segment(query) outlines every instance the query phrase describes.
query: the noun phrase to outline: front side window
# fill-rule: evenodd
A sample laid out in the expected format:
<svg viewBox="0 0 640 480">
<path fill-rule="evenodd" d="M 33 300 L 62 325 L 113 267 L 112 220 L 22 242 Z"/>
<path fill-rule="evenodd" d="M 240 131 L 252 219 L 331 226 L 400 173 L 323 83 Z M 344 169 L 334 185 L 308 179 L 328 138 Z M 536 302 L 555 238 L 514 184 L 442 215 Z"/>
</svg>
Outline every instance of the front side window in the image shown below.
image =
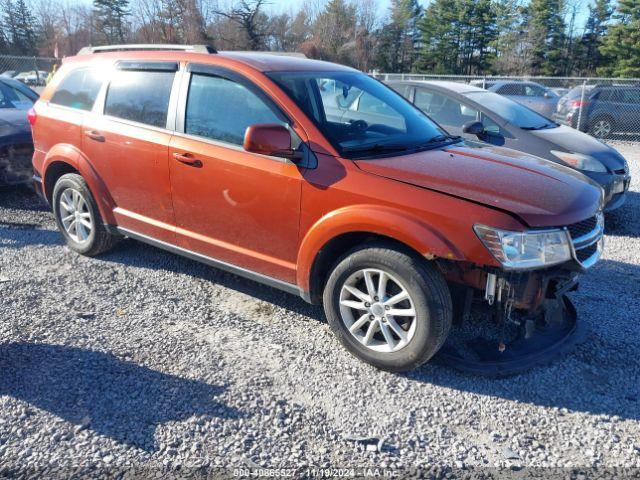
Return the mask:
<svg viewBox="0 0 640 480">
<path fill-rule="evenodd" d="M 545 95 L 546 91 L 542 88 L 536 85 L 526 85 L 525 88 L 525 95 L 531 97 L 542 97 Z"/>
<path fill-rule="evenodd" d="M 471 107 L 460 102 L 448 96 L 436 92 L 432 92 L 422 89 L 416 90 L 415 105 L 428 114 L 435 121 L 444 126 L 459 127 L 470 121 L 476 121 L 479 117 L 479 112 Z"/>
<path fill-rule="evenodd" d="M 95 69 L 80 69 L 71 72 L 62 80 L 52 97 L 49 103 L 87 111 L 91 110 L 99 91 L 103 81 L 101 73 Z"/>
<path fill-rule="evenodd" d="M 233 144 L 242 145 L 247 127 L 257 124 L 277 123 L 286 125 L 281 116 L 258 95 L 242 84 L 226 78 L 215 76 L 199 74 L 193 74 L 191 79 L 185 115 L 185 133 Z"/>
<path fill-rule="evenodd" d="M 105 104 L 104 114 L 161 128 L 166 128 L 168 108 L 174 77 L 174 72 L 158 71 L 144 71 L 122 70 L 116 72 L 108 88 Z"/>
<path fill-rule="evenodd" d="M 360 72 L 343 71 L 333 72 L 298 72 L 268 72 L 268 76 L 277 83 L 317 126 L 323 134 L 341 154 L 348 158 L 383 155 L 391 151 L 408 153 L 417 149 L 448 140 L 446 133 L 442 129 L 393 90 L 367 75 Z"/>
</svg>

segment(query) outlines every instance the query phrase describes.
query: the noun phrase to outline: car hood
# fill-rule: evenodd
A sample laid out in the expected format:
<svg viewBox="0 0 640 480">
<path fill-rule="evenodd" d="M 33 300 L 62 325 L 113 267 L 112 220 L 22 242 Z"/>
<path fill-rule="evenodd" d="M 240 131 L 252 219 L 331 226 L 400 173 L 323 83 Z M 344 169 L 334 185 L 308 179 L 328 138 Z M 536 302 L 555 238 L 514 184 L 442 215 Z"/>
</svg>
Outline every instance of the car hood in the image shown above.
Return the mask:
<svg viewBox="0 0 640 480">
<path fill-rule="evenodd" d="M 574 223 L 594 215 L 601 206 L 602 197 L 601 188 L 579 172 L 546 160 L 506 148 L 470 143 L 459 143 L 442 149 L 425 151 L 401 156 L 362 160 L 356 160 L 357 166 L 366 172 L 441 192 L 512 213 L 531 227 L 558 226 Z"/>
<path fill-rule="evenodd" d="M 548 142 L 552 144 L 551 149 L 559 149 L 569 152 L 592 156 L 600 161 L 608 168 L 612 171 L 619 170 L 624 168 L 624 158 L 613 148 L 580 131 L 567 126 L 560 126 L 556 128 L 529 131 L 530 134 L 537 138 Z"/>
</svg>

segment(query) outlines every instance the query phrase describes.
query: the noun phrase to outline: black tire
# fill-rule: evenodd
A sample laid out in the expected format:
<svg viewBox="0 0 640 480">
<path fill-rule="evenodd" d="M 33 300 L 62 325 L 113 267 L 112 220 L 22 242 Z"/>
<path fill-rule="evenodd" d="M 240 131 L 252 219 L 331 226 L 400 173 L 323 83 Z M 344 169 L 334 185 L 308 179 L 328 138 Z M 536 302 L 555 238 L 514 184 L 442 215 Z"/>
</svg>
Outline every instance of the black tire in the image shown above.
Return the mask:
<svg viewBox="0 0 640 480">
<path fill-rule="evenodd" d="M 58 228 L 62 234 L 68 247 L 72 250 L 80 254 L 87 256 L 96 256 L 110 249 L 120 240 L 120 236 L 111 234 L 107 231 L 103 223 L 100 213 L 93 196 L 85 180 L 81 175 L 73 173 L 63 175 L 59 178 L 55 185 L 52 197 L 52 205 L 53 211 Z M 63 225 L 60 200 L 62 195 L 67 189 L 73 189 L 81 195 L 85 201 L 90 214 L 93 226 L 85 241 L 79 242 L 72 238 Z"/>
<path fill-rule="evenodd" d="M 420 257 L 397 249 L 394 245 L 386 242 L 376 242 L 357 247 L 344 255 L 336 262 L 326 284 L 323 295 L 323 303 L 328 322 L 334 333 L 347 350 L 362 360 L 378 368 L 389 371 L 405 371 L 413 369 L 428 361 L 440 348 L 446 339 L 452 323 L 452 304 L 449 289 L 443 277 L 431 263 Z M 343 321 L 340 309 L 340 296 L 343 285 L 355 273 L 365 268 L 376 269 L 384 271 L 399 280 L 409 294 L 415 310 L 415 333 L 405 346 L 396 351 L 384 352 L 375 351 L 366 346 L 353 336 Z"/>
</svg>

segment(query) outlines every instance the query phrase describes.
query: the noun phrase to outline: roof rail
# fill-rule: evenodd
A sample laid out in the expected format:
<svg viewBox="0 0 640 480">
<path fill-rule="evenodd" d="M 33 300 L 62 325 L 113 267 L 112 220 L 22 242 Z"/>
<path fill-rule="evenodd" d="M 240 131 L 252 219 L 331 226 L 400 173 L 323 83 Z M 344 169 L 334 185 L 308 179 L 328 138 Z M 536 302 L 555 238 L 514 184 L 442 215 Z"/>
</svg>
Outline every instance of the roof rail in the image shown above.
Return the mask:
<svg viewBox="0 0 640 480">
<path fill-rule="evenodd" d="M 223 54 L 223 53 L 236 54 L 263 54 L 280 56 L 284 56 L 300 58 L 308 58 L 304 53 L 298 52 L 273 51 L 251 51 L 231 50 L 222 51 L 217 52 Z"/>
<path fill-rule="evenodd" d="M 218 52 L 212 46 L 206 45 L 189 45 L 167 44 L 125 44 L 121 45 L 89 46 L 81 48 L 77 55 L 86 55 L 96 53 L 123 51 L 140 51 L 151 50 L 164 51 L 168 50 L 177 51 L 185 51 L 189 52 L 214 54 Z"/>
</svg>

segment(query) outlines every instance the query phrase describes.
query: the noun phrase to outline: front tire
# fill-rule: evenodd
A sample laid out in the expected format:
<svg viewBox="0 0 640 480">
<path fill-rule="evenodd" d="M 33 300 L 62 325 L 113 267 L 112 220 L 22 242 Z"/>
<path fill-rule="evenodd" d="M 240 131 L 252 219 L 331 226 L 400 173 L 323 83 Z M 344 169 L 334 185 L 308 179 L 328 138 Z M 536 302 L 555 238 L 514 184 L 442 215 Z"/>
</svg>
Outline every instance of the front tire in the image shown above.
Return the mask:
<svg viewBox="0 0 640 480">
<path fill-rule="evenodd" d="M 323 302 L 329 325 L 342 344 L 355 356 L 381 369 L 391 371 L 404 371 L 413 369 L 429 360 L 440 349 L 448 334 L 452 320 L 452 308 L 450 292 L 444 279 L 434 266 L 418 256 L 406 253 L 385 242 L 379 242 L 355 248 L 339 259 L 329 277 L 323 295 Z"/>
<path fill-rule="evenodd" d="M 95 256 L 112 248 L 120 240 L 118 236 L 110 234 L 105 228 L 95 201 L 84 178 L 80 174 L 70 173 L 60 177 L 55 185 L 52 197 L 53 211 L 58 228 L 62 234 L 68 247 L 75 252 L 88 256 Z"/>
</svg>

